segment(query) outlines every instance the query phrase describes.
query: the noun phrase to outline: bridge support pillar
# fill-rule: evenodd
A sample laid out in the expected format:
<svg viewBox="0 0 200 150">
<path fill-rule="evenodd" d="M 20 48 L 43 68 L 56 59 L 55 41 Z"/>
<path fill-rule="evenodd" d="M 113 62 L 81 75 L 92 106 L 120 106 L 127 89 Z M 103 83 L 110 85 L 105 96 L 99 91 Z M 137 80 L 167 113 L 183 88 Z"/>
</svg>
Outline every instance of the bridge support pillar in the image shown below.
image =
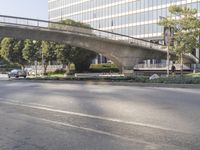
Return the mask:
<svg viewBox="0 0 200 150">
<path fill-rule="evenodd" d="M 129 77 L 133 77 L 134 75 L 134 67 L 133 66 L 129 66 L 127 67 L 123 67 L 122 72 L 124 75 L 124 76 Z"/>
</svg>

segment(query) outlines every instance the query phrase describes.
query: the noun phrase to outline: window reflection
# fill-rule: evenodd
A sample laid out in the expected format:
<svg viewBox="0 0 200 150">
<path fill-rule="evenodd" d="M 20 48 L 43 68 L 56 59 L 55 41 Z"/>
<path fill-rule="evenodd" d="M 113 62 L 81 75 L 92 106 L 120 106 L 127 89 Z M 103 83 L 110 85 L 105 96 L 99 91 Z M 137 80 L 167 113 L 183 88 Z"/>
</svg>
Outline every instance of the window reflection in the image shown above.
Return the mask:
<svg viewBox="0 0 200 150">
<path fill-rule="evenodd" d="M 200 0 L 192 0 L 188 1 L 182 0 L 126 0 L 56 0 L 54 1 L 49 1 L 49 17 L 51 21 L 58 21 L 62 18 L 63 19 L 72 19 L 83 22 L 91 24 L 95 28 L 99 28 L 105 30 L 111 30 L 118 33 L 133 36 L 149 37 L 150 38 L 157 33 L 163 33 L 163 28 L 157 25 L 160 16 L 165 17 L 169 15 L 168 6 L 176 4 L 177 5 L 185 4 L 189 7 L 198 9 L 199 14 L 200 12 Z"/>
</svg>

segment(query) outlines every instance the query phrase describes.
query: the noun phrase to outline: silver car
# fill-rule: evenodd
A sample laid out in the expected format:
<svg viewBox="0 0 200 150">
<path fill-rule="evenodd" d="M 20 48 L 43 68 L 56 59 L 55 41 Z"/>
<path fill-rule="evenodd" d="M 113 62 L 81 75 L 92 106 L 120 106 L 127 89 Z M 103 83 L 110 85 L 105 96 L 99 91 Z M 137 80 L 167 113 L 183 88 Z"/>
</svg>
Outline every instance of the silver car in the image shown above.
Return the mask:
<svg viewBox="0 0 200 150">
<path fill-rule="evenodd" d="M 12 71 L 8 73 L 8 78 L 14 77 L 17 78 L 22 77 L 26 78 L 27 74 L 26 71 L 25 71 L 18 69 L 12 69 L 14 70 L 10 70 Z"/>
</svg>

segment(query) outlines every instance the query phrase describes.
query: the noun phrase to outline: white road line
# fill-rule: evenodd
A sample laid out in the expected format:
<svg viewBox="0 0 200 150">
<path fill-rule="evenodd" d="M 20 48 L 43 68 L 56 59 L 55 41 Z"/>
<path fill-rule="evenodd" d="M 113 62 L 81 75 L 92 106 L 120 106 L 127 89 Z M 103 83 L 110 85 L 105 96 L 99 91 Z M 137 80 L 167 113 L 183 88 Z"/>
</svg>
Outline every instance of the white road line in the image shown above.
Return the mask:
<svg viewBox="0 0 200 150">
<path fill-rule="evenodd" d="M 14 100 L 15 99 L 0 98 L 1 101 L 0 102 L 1 103 L 12 105 L 19 106 L 27 107 L 29 108 L 42 110 L 54 112 L 59 113 L 67 114 L 77 116 L 90 118 L 94 119 L 98 119 L 101 120 L 114 122 L 119 123 L 130 125 L 146 127 L 151 128 L 163 130 L 169 131 L 180 132 L 185 132 L 183 131 L 177 130 L 160 126 L 144 123 L 135 122 L 131 121 L 126 121 L 118 119 L 105 117 L 98 116 L 86 114 L 74 112 L 61 110 L 57 109 L 50 108 L 41 106 L 37 106 L 26 104 L 22 102 Z M 5 101 L 6 99 L 8 101 Z M 4 101 L 2 101 L 3 99 Z"/>
<path fill-rule="evenodd" d="M 94 130 L 96 129 L 89 128 L 78 126 L 71 124 L 61 122 L 57 121 L 48 120 L 48 119 L 41 118 L 30 116 L 30 118 L 40 121 L 43 121 L 44 123 L 53 124 L 57 126 L 57 125 L 65 127 L 72 128 L 80 130 L 94 133 L 108 136 L 116 138 L 127 141 L 129 141 L 139 144 L 147 145 L 147 147 L 149 146 L 153 147 L 157 147 L 158 145 L 154 143 L 152 143 L 145 141 L 135 139 L 122 136 L 108 132 L 103 131 L 99 130 Z M 169 146 L 173 147 L 171 145 L 165 144 L 159 144 L 159 146 Z M 14 119 L 16 119 L 15 117 Z M 23 120 L 22 118 L 21 120 Z"/>
<path fill-rule="evenodd" d="M 151 147 L 157 147 L 158 145 L 153 143 L 148 142 L 140 140 L 130 138 L 122 136 L 115 134 L 114 134 L 107 132 L 99 130 L 97 130 L 89 128 L 78 126 L 66 123 L 55 121 L 50 120 L 41 118 L 37 118 L 33 117 L 34 118 L 38 120 L 39 120 L 50 123 L 66 127 L 69 127 L 81 130 L 95 133 L 103 135 L 105 135 L 117 138 L 128 141 L 134 142 L 138 144 L 142 144 L 145 145 L 143 144 L 150 146 L 151 144 Z M 158 146 L 170 146 L 172 148 L 172 146 L 172 145 L 165 144 L 161 144 Z M 174 148 L 178 148 L 175 146 L 173 146 Z"/>
<path fill-rule="evenodd" d="M 142 141 L 138 141 L 130 138 L 121 136 L 116 134 L 114 134 L 107 132 L 99 130 L 97 130 L 90 128 L 83 127 L 70 124 L 61 122 L 55 121 L 50 120 L 41 118 L 37 118 L 35 119 L 40 120 L 46 122 L 52 123 L 58 125 L 69 127 L 77 129 L 91 132 L 104 135 L 110 136 L 114 137 L 119 138 L 130 141 L 136 141 L 140 143 L 150 144 L 150 143 Z"/>
<path fill-rule="evenodd" d="M 28 106 L 36 106 L 48 108 L 55 108 L 53 106 L 40 104 L 36 103 L 27 103 L 25 103 L 30 105 Z M 9 100 L 5 102 L 7 102 L 17 104 L 26 104 L 22 102 L 21 102 L 18 100 L 9 99 L 5 98 L 0 98 L 0 100 L 1 100 L 5 99 L 3 100 Z M 2 101 L 0 101 L 0 102 L 1 102 Z"/>
</svg>

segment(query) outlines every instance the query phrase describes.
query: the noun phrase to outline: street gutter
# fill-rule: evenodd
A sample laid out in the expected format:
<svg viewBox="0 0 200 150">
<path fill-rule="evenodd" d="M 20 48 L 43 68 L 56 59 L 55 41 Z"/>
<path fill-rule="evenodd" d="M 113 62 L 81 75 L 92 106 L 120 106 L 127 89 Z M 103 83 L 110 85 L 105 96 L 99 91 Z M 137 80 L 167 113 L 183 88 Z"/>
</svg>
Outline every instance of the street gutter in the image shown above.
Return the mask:
<svg viewBox="0 0 200 150">
<path fill-rule="evenodd" d="M 121 81 L 103 81 L 89 80 L 79 81 L 81 80 L 44 80 L 30 79 L 32 80 L 26 79 L 12 79 L 8 80 L 1 80 L 0 82 L 24 82 L 41 83 L 47 83 L 64 84 L 80 84 L 97 85 L 104 85 L 121 86 L 130 86 L 147 87 L 157 87 L 174 88 L 200 88 L 200 84 L 173 84 L 155 83 L 143 83 L 139 82 Z"/>
</svg>

